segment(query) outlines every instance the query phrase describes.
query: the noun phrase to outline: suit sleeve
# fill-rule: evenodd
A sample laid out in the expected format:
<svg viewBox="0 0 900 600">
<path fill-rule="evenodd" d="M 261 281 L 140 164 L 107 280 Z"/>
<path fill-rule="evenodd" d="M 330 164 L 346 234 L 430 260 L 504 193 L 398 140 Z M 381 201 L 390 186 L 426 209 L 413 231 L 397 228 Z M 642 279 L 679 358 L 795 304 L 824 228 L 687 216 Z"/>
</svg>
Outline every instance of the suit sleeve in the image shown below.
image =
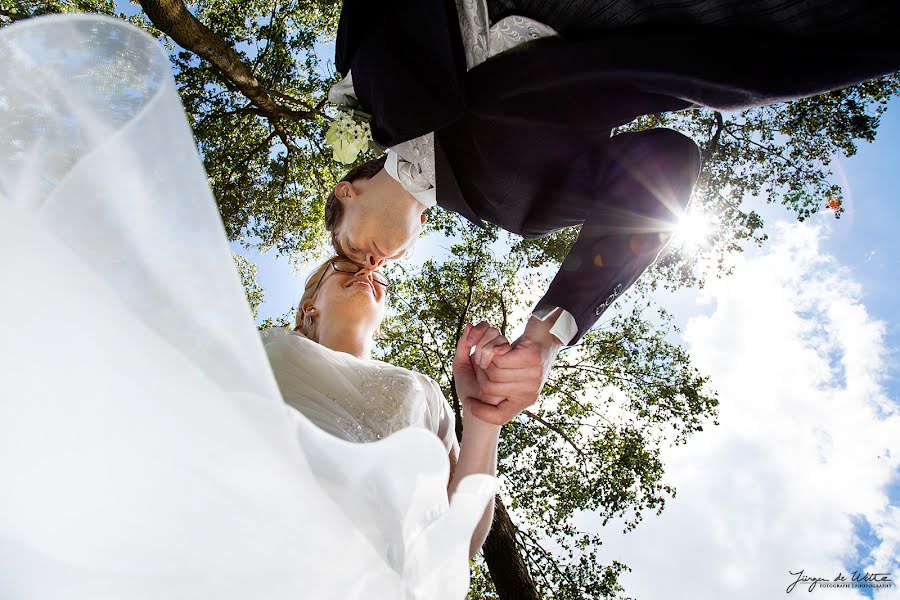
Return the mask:
<svg viewBox="0 0 900 600">
<path fill-rule="evenodd" d="M 579 235 L 535 311 L 539 313 L 558 306 L 569 312 L 577 323 L 578 331 L 569 344 L 575 344 L 597 321 L 635 282 L 657 258 L 666 245 L 686 208 L 699 173 L 700 161 L 699 148 L 691 139 L 673 130 L 653 129 L 615 136 L 604 149 L 606 165 L 597 172 L 592 201 Z"/>
</svg>

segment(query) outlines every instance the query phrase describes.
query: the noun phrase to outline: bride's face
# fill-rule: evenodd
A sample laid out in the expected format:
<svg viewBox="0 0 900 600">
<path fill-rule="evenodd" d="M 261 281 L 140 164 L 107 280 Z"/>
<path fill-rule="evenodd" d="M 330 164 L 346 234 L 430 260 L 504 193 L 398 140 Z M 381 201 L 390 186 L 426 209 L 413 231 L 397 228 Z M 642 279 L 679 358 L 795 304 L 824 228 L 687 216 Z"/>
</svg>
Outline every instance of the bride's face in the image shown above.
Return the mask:
<svg viewBox="0 0 900 600">
<path fill-rule="evenodd" d="M 324 274 L 315 297 L 315 305 L 319 312 L 320 324 L 334 320 L 341 322 L 352 322 L 374 333 L 383 318 L 386 304 L 387 290 L 377 279 L 385 280 L 373 269 L 363 268 L 355 273 L 348 272 L 359 267 L 348 261 L 335 261 L 338 270 L 329 266 Z"/>
</svg>

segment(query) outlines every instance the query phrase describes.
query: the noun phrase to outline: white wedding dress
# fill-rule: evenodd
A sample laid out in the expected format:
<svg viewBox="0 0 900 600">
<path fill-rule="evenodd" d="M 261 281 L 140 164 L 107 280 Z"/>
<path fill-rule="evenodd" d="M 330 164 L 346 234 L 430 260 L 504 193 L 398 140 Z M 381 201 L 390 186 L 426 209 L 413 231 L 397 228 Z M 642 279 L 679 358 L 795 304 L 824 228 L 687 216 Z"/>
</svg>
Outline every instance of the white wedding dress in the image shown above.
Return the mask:
<svg viewBox="0 0 900 600">
<path fill-rule="evenodd" d="M 467 476 L 449 504 L 446 491 L 452 427 L 415 386 L 402 384 L 409 427 L 368 443 L 351 443 L 324 431 L 284 403 L 247 305 L 164 52 L 153 38 L 122 22 L 93 15 L 36 18 L 0 29 L 0 326 L 0 596 L 3 600 L 240 599 L 464 598 L 468 583 L 467 551 L 471 534 L 497 484 L 487 475 Z M 304 385 L 325 390 L 346 365 L 330 366 L 327 352 Z M 357 399 L 368 398 L 365 385 L 356 387 Z"/>
</svg>

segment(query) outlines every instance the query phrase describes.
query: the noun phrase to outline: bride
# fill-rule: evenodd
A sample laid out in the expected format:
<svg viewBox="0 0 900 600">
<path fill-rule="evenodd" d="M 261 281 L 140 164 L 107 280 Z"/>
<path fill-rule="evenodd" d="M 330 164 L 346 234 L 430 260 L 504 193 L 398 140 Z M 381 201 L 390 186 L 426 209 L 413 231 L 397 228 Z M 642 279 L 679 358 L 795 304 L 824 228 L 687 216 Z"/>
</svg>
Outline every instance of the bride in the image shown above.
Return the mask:
<svg viewBox="0 0 900 600">
<path fill-rule="evenodd" d="M 387 277 L 379 271 L 359 265 L 341 256 L 333 256 L 317 267 L 309 276 L 297 313 L 295 330 L 279 329 L 263 332 L 266 351 L 284 400 L 322 429 L 340 438 L 356 442 L 373 442 L 406 427 L 420 427 L 431 431 L 441 440 L 448 455 L 450 467 L 448 493 L 452 495 L 461 479 L 473 473 L 495 474 L 499 426 L 477 419 L 466 406 L 474 398 L 483 398 L 475 370 L 489 364 L 493 355 L 506 353 L 511 347 L 498 330 L 484 322 L 475 327 L 468 323 L 459 340 L 452 367 L 457 396 L 463 403 L 464 440 L 461 450 L 456 433 L 454 412 L 434 380 L 419 373 L 371 359 L 373 337 L 383 318 L 389 284 Z M 493 514 L 492 500 L 473 534 L 469 555 L 473 558 L 486 538 Z"/>
<path fill-rule="evenodd" d="M 264 599 L 463 598 L 469 583 L 467 557 L 483 536 L 487 505 L 497 489 L 493 471 L 496 430 L 468 421 L 453 478 L 448 457 L 457 457 L 452 420 L 432 381 L 367 358 L 371 335 L 384 309 L 385 298 L 375 272 L 349 270 L 329 261 L 302 310 L 306 336 L 270 334 L 264 347 L 252 319 L 164 53 L 155 40 L 123 22 L 93 15 L 33 18 L 0 30 L 0 279 L 0 383 L 0 597 L 7 599 L 148 599 L 169 598 Z M 331 411 L 355 420 L 331 423 L 333 435 L 315 425 L 324 421 L 324 397 L 348 391 Z M 484 334 L 478 351 L 501 348 L 503 340 Z M 313 371 L 307 380 L 284 368 L 286 360 Z M 368 406 L 398 415 L 403 418 L 386 424 Z M 461 398 L 475 394 L 460 371 Z M 461 341 L 459 367 L 471 346 Z"/>
</svg>

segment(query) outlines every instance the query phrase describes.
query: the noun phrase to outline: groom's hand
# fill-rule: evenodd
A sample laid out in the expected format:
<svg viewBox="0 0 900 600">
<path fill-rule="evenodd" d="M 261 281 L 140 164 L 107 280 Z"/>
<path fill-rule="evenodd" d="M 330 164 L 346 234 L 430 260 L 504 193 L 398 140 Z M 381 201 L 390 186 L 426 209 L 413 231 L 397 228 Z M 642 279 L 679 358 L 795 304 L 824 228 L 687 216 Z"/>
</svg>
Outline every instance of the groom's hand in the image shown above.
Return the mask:
<svg viewBox="0 0 900 600">
<path fill-rule="evenodd" d="M 534 404 L 539 396 L 554 361 L 563 344 L 550 331 L 559 313 L 543 321 L 531 316 L 522 336 L 512 344 L 512 349 L 501 355 L 495 355 L 490 366 L 476 374 L 483 393 L 505 398 L 497 404 L 481 402 L 473 402 L 469 408 L 477 418 L 497 425 L 502 425 L 510 421 L 523 410 Z"/>
</svg>

